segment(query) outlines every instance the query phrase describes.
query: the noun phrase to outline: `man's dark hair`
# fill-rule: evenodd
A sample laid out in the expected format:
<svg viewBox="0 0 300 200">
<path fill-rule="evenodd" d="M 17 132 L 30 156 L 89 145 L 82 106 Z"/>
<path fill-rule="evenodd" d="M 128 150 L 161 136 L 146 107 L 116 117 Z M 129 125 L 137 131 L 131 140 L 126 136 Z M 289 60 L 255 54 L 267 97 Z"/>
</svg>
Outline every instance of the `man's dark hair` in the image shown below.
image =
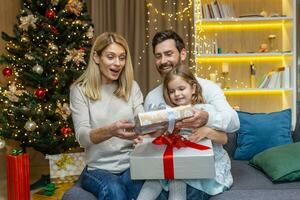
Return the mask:
<svg viewBox="0 0 300 200">
<path fill-rule="evenodd" d="M 165 31 L 157 32 L 155 35 L 152 40 L 152 43 L 153 53 L 155 53 L 155 46 L 160 43 L 164 41 L 169 39 L 173 39 L 175 41 L 177 50 L 180 52 L 181 52 L 184 47 L 185 49 L 185 45 L 182 38 L 175 32 L 172 30 L 163 30 Z"/>
</svg>

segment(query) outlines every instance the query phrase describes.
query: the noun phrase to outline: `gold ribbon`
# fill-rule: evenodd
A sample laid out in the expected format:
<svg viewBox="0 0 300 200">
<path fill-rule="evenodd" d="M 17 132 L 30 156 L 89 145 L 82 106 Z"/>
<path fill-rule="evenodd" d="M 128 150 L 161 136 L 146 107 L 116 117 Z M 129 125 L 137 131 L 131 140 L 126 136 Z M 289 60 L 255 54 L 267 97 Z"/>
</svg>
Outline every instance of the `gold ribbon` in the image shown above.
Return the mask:
<svg viewBox="0 0 300 200">
<path fill-rule="evenodd" d="M 74 158 L 73 158 L 70 156 L 66 154 L 62 154 L 60 159 L 59 159 L 54 163 L 60 168 L 58 169 L 62 169 L 66 170 L 66 166 L 70 164 L 73 164 L 74 162 Z"/>
</svg>

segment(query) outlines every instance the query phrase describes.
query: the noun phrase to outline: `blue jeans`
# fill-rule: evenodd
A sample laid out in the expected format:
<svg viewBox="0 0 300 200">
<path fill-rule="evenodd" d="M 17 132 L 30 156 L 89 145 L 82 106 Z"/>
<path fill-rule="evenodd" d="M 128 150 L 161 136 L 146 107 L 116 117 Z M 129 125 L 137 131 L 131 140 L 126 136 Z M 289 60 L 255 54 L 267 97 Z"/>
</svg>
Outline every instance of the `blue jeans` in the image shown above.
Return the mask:
<svg viewBox="0 0 300 200">
<path fill-rule="evenodd" d="M 130 170 L 128 169 L 123 172 L 119 174 L 112 174 L 111 172 L 104 170 L 86 170 L 83 172 L 82 183 L 82 187 L 96 196 L 100 200 L 127 200 L 136 199 L 144 182 L 140 180 L 131 180 L 130 175 Z"/>
<path fill-rule="evenodd" d="M 208 194 L 202 191 L 196 189 L 188 185 L 187 186 L 187 200 L 206 200 L 210 199 L 211 196 Z M 168 192 L 164 190 L 163 190 L 157 199 L 158 200 L 168 200 Z"/>
</svg>

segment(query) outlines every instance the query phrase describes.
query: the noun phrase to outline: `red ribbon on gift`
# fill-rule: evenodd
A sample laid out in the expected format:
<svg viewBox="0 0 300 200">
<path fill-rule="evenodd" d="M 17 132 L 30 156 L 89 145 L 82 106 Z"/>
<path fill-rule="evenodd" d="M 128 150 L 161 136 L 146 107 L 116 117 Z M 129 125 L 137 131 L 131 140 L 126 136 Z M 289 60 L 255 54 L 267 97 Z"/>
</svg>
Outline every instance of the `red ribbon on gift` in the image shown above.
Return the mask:
<svg viewBox="0 0 300 200">
<path fill-rule="evenodd" d="M 163 135 L 156 138 L 152 141 L 153 144 L 160 145 L 167 145 L 167 147 L 164 153 L 163 157 L 164 171 L 165 179 L 174 179 L 174 172 L 173 153 L 173 148 L 186 148 L 188 147 L 200 150 L 206 150 L 210 149 L 210 147 L 203 145 L 191 142 L 182 136 L 178 134 L 174 134 Z"/>
</svg>

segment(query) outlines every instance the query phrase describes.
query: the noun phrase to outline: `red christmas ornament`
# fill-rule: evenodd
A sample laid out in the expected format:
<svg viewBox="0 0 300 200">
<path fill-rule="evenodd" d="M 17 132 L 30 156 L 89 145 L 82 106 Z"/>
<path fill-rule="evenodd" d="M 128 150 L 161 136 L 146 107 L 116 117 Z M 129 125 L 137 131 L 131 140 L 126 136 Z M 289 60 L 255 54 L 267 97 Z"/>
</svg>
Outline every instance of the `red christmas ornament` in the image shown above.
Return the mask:
<svg viewBox="0 0 300 200">
<path fill-rule="evenodd" d="M 54 86 L 58 85 L 59 81 L 58 78 L 55 78 L 52 82 L 53 87 Z"/>
<path fill-rule="evenodd" d="M 84 49 L 86 48 L 83 47 L 79 48 L 80 53 L 81 52 L 84 52 L 86 50 Z"/>
<path fill-rule="evenodd" d="M 46 93 L 46 90 L 43 88 L 38 88 L 35 90 L 35 94 L 39 99 L 40 97 L 40 99 L 45 97 Z"/>
<path fill-rule="evenodd" d="M 56 35 L 60 34 L 59 33 L 58 29 L 54 26 L 51 26 L 50 28 L 52 33 Z"/>
<path fill-rule="evenodd" d="M 2 70 L 2 74 L 7 77 L 11 76 L 13 71 L 12 70 L 11 68 L 7 67 L 6 67 Z"/>
<path fill-rule="evenodd" d="M 53 19 L 56 15 L 54 11 L 50 9 L 46 11 L 45 16 L 50 19 Z"/>
<path fill-rule="evenodd" d="M 60 129 L 61 133 L 62 134 L 66 137 L 70 135 L 72 131 L 72 129 L 70 127 L 66 126 L 64 127 L 63 127 Z"/>
</svg>

